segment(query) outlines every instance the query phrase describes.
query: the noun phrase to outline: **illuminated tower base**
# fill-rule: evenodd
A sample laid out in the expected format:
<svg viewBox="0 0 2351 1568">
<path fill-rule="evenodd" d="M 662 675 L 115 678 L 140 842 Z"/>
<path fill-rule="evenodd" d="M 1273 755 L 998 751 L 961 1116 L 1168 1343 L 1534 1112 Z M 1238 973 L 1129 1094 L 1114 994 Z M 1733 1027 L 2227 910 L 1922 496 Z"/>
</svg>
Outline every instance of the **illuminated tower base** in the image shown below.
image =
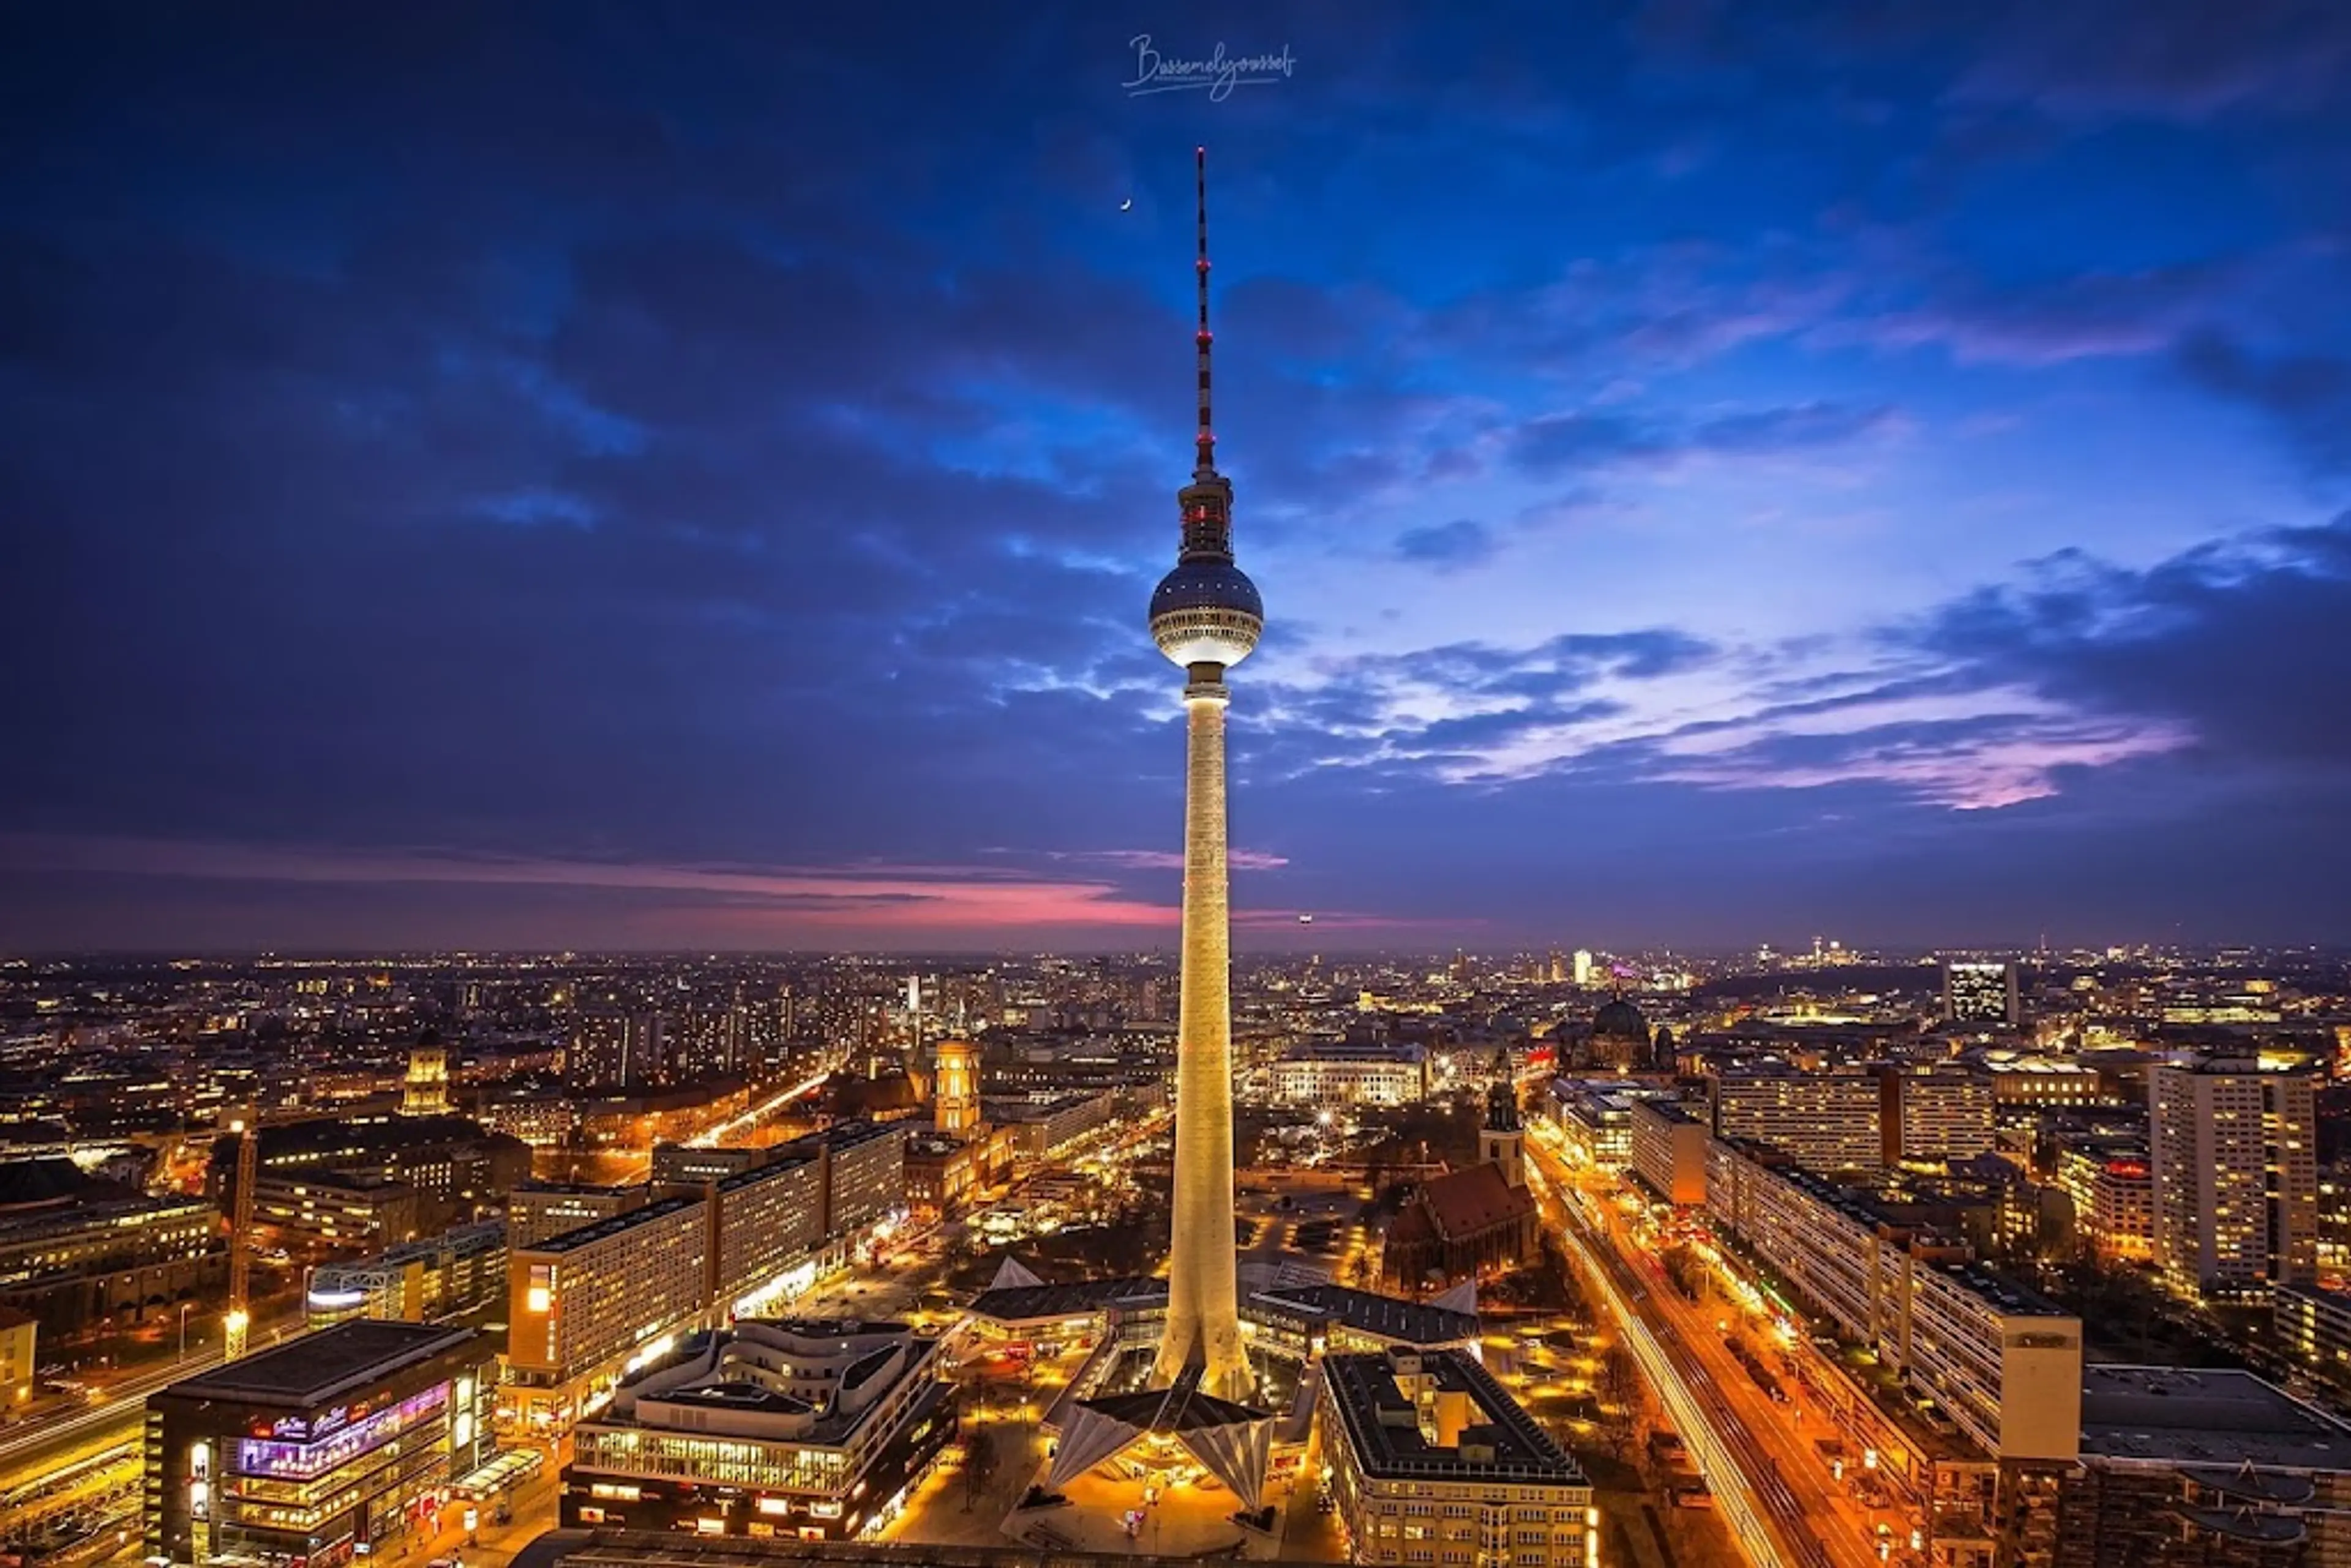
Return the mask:
<svg viewBox="0 0 2351 1568">
<path fill-rule="evenodd" d="M 1181 936 L 1182 980 L 1178 1042 L 1168 1313 L 1157 1359 L 1156 1380 L 1171 1385 L 1193 1360 L 1205 1365 L 1201 1387 L 1224 1398 L 1246 1400 L 1255 1383 L 1240 1342 L 1236 1271 L 1225 744 L 1227 694 L 1218 666 L 1196 666 L 1185 694 L 1187 730 L 1186 852 Z"/>
</svg>

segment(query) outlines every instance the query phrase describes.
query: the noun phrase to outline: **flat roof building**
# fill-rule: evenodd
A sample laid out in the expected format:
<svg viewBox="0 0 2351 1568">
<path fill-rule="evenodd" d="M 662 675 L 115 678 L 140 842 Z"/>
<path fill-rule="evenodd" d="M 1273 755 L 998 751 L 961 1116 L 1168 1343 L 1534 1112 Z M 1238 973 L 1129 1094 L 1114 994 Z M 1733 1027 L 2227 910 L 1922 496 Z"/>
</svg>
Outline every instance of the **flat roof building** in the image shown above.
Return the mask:
<svg viewBox="0 0 2351 1568">
<path fill-rule="evenodd" d="M 1322 1424 L 1331 1496 L 1346 1536 L 1351 1561 L 1360 1563 L 1477 1563 L 1490 1568 L 1583 1568 L 1598 1562 L 1598 1521 L 1589 1479 L 1573 1458 L 1530 1416 L 1474 1357 L 1465 1352 L 1393 1349 L 1383 1354 L 1327 1355 L 1322 1362 Z"/>
<path fill-rule="evenodd" d="M 654 1145 L 649 1178 L 654 1186 L 696 1185 L 752 1170 L 767 1162 L 769 1150 L 752 1146 L 708 1146 L 664 1142 Z"/>
<path fill-rule="evenodd" d="M 2083 1370 L 2081 1460 L 2064 1483 L 2053 1560 L 2056 1568 L 2194 1568 L 2215 1563 L 2266 1568 L 2340 1562 L 2351 1554 L 2351 1425 L 2247 1372 L 2102 1364 Z"/>
<path fill-rule="evenodd" d="M 427 1322 L 473 1310 L 503 1297 L 507 1284 L 506 1234 L 502 1222 L 489 1221 L 451 1229 L 439 1235 L 390 1249 L 377 1257 L 353 1263 L 323 1265 L 310 1272 L 305 1306 L 312 1328 L 360 1317 Z"/>
<path fill-rule="evenodd" d="M 2309 1283 L 2316 1277 L 2316 1158 L 2315 1073 L 2265 1071 L 2251 1059 L 2210 1059 L 2186 1066 L 2157 1065 L 2149 1075 L 2155 1260 L 2168 1289 L 2189 1299 L 2258 1294 L 2274 1283 Z"/>
<path fill-rule="evenodd" d="M 1995 1145 L 1994 1092 L 1989 1076 L 1952 1071 L 1902 1071 L 1889 1066 L 1879 1068 L 1882 1160 L 1886 1166 L 1948 1164 L 1992 1151 Z"/>
<path fill-rule="evenodd" d="M 763 1302 L 779 1293 L 794 1266 L 809 1262 L 825 1239 L 821 1158 L 799 1154 L 717 1180 L 709 1218 L 717 1233 L 713 1245 L 716 1270 L 715 1300 L 742 1312 L 756 1313 Z M 811 1262 L 807 1274 L 811 1281 L 815 1271 Z"/>
<path fill-rule="evenodd" d="M 2076 1409 L 2083 1347 L 2080 1318 L 2028 1289 L 1969 1261 L 1971 1253 L 1961 1239 L 1872 1204 L 1864 1190 L 1841 1187 L 1755 1146 L 1717 1138 L 1710 1150 L 1706 1206 L 1716 1224 L 1751 1249 L 1852 1341 L 1864 1343 L 1990 1457 L 2003 1460 L 2063 1461 L 2073 1458 L 2079 1433 Z"/>
<path fill-rule="evenodd" d="M 1707 1150 L 1710 1136 L 1704 1121 L 1676 1101 L 1645 1098 L 1631 1106 L 1631 1172 L 1659 1198 L 1677 1207 L 1698 1207 L 1705 1202 Z"/>
<path fill-rule="evenodd" d="M 142 1197 L 96 1184 L 82 1184 L 15 1203 L 0 1202 L 0 1303 L 31 1313 L 50 1338 L 63 1338 L 108 1322 L 119 1327 L 172 1314 L 171 1303 L 224 1283 L 226 1274 L 225 1228 L 219 1209 L 198 1198 Z"/>
<path fill-rule="evenodd" d="M 1571 1157 L 1583 1164 L 1608 1170 L 1622 1169 L 1631 1158 L 1632 1107 L 1639 1096 L 1625 1080 L 1581 1081 L 1561 1077 L 1552 1082 L 1550 1095 L 1552 1114 Z"/>
<path fill-rule="evenodd" d="M 200 1374 L 148 1396 L 144 1448 L 146 1551 L 150 1560 L 196 1565 L 225 1556 L 287 1568 L 336 1568 L 404 1539 L 431 1539 L 437 1508 L 455 1484 L 490 1459 L 497 1365 L 493 1342 L 476 1331 L 392 1322 L 359 1321 L 341 1323 Z"/>
<path fill-rule="evenodd" d="M 2102 1261 L 2144 1262 L 2151 1259 L 2153 1243 L 2153 1184 L 2150 1156 L 2143 1140 L 2105 1138 L 2061 1143 L 2055 1160 L 2056 1185 L 2073 1203 L 2075 1225 Z"/>
<path fill-rule="evenodd" d="M 1259 1331 L 1259 1344 L 1299 1362 L 1322 1353 L 1365 1352 L 1397 1345 L 1432 1349 L 1467 1347 L 1478 1338 L 1476 1314 L 1339 1285 L 1276 1283 L 1254 1290 L 1244 1288 L 1239 1305 L 1240 1319 Z M 978 1294 L 967 1309 L 971 1321 L 993 1337 L 1080 1338 L 1095 1336 L 1108 1329 L 1112 1317 L 1140 1318 L 1164 1314 L 1168 1290 L 1165 1278 L 1136 1277 L 994 1287 Z"/>
<path fill-rule="evenodd" d="M 1271 1096 L 1278 1103 L 1335 1108 L 1361 1105 L 1398 1106 L 1418 1103 L 1427 1092 L 1427 1071 L 1425 1049 L 1416 1044 L 1320 1040 L 1297 1045 L 1271 1065 L 1269 1075 Z"/>
<path fill-rule="evenodd" d="M 2272 1291 L 2273 1326 L 2279 1348 L 2288 1359 L 2340 1395 L 2351 1391 L 2351 1292 L 2314 1284 L 2281 1284 Z"/>
<path fill-rule="evenodd" d="M 1719 1137 L 1760 1143 L 1784 1151 L 1805 1168 L 1820 1172 L 1881 1167 L 1885 1155 L 1881 1116 L 1882 1092 L 1876 1077 L 1862 1072 L 1801 1073 L 1782 1066 L 1724 1071 L 1713 1082 L 1713 1129 Z"/>
<path fill-rule="evenodd" d="M 510 1251 L 508 1370 L 516 1413 L 533 1427 L 559 1426 L 584 1412 L 636 1361 L 662 1355 L 675 1333 L 701 1323 L 709 1305 L 706 1200 L 677 1196 Z"/>
<path fill-rule="evenodd" d="M 777 1147 L 777 1159 L 821 1156 L 826 1164 L 823 1171 L 824 1235 L 841 1237 L 907 1206 L 904 1167 L 906 1142 L 913 1129 L 909 1122 L 880 1123 L 862 1120 L 844 1122 Z"/>
<path fill-rule="evenodd" d="M 1952 961 L 1944 966 L 1944 1017 L 1949 1023 L 2012 1029 L 2021 1025 L 2022 1012 L 2018 967 L 2014 963 Z"/>
<path fill-rule="evenodd" d="M 812 1320 L 744 1320 L 730 1332 L 705 1333 L 622 1383 L 608 1411 L 574 1430 L 572 1461 L 562 1472 L 560 1524 L 822 1541 L 859 1538 L 892 1519 L 956 1429 L 956 1389 L 939 1379 L 940 1340 L 902 1323 Z"/>
<path fill-rule="evenodd" d="M 677 1183 L 659 1200 L 511 1249 L 509 1382 L 517 1413 L 536 1426 L 560 1426 L 593 1410 L 624 1375 L 669 1353 L 680 1338 L 737 1312 L 751 1315 L 813 1283 L 825 1260 L 845 1258 L 857 1236 L 886 1216 L 905 1211 L 905 1124 L 844 1123 L 768 1150 L 762 1163 L 697 1184 Z M 600 1203 L 599 1189 L 549 1189 L 547 1197 Z"/>
<path fill-rule="evenodd" d="M 652 1188 L 645 1185 L 613 1186 L 577 1183 L 531 1180 L 515 1185 L 506 1197 L 508 1244 L 516 1249 L 641 1207 L 652 1200 Z"/>
<path fill-rule="evenodd" d="M 253 1217 L 256 1225 L 272 1228 L 289 1239 L 306 1239 L 326 1248 L 350 1249 L 389 1247 L 415 1239 L 419 1220 L 419 1193 L 409 1183 L 367 1175 L 327 1170 L 308 1172 L 263 1172 L 255 1182 Z"/>
</svg>

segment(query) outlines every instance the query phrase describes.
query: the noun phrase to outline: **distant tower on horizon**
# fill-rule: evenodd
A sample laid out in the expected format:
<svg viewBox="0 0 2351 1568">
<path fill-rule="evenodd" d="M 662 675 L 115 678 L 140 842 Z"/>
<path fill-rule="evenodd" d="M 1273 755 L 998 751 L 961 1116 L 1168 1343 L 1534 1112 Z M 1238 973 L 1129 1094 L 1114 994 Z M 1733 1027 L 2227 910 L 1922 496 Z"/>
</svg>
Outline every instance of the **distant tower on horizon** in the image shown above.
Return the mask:
<svg viewBox="0 0 2351 1568">
<path fill-rule="evenodd" d="M 1255 1385 L 1239 1334 L 1233 1216 L 1235 1211 L 1228 844 L 1224 672 L 1252 652 L 1265 624 L 1259 591 L 1235 563 L 1231 528 L 1232 486 L 1215 465 L 1210 389 L 1209 273 L 1204 147 L 1196 153 L 1198 223 L 1196 354 L 1198 415 L 1193 479 L 1178 492 L 1181 523 L 1178 561 L 1152 594 L 1149 628 L 1160 652 L 1188 673 L 1183 698 L 1188 729 L 1178 1040 L 1168 1312 L 1155 1372 L 1159 1382 L 1172 1385 L 1194 1362 L 1202 1365 L 1201 1386 L 1215 1396 L 1245 1400 Z"/>
</svg>

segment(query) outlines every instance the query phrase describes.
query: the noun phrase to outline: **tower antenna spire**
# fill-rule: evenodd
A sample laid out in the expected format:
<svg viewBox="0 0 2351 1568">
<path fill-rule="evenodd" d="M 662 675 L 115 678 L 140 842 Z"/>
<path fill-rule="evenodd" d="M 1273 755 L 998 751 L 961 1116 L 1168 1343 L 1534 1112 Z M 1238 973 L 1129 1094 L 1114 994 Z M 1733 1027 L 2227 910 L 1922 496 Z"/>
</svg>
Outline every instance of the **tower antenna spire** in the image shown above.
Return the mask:
<svg viewBox="0 0 2351 1568">
<path fill-rule="evenodd" d="M 1197 204 L 1197 319 L 1196 340 L 1198 385 L 1198 420 L 1195 479 L 1215 475 L 1214 437 L 1211 413 L 1211 360 L 1212 334 L 1209 323 L 1209 285 L 1210 274 L 1204 144 L 1195 149 Z"/>
</svg>

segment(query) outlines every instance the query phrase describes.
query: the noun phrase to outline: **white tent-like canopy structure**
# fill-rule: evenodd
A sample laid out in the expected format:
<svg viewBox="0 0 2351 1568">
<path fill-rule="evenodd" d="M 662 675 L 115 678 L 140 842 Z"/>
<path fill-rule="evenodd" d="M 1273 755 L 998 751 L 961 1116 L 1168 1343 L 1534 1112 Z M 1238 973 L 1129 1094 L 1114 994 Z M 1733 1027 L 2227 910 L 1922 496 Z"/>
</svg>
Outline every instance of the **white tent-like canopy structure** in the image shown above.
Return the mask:
<svg viewBox="0 0 2351 1568">
<path fill-rule="evenodd" d="M 1432 1307 L 1475 1316 L 1477 1312 L 1476 1287 L 1474 1278 L 1465 1279 L 1454 1286 L 1429 1299 L 1427 1304 Z"/>
<path fill-rule="evenodd" d="M 1018 1289 L 1040 1286 L 1043 1282 L 1040 1277 L 1008 1254 L 988 1286 L 988 1290 Z"/>
<path fill-rule="evenodd" d="M 1194 1367 L 1175 1386 L 1081 1401 L 1072 1407 L 1053 1458 L 1049 1483 L 1057 1489 L 1155 1433 L 1172 1436 L 1238 1498 L 1246 1510 L 1260 1507 L 1275 1420 L 1271 1415 L 1200 1392 L 1198 1367 Z"/>
</svg>

